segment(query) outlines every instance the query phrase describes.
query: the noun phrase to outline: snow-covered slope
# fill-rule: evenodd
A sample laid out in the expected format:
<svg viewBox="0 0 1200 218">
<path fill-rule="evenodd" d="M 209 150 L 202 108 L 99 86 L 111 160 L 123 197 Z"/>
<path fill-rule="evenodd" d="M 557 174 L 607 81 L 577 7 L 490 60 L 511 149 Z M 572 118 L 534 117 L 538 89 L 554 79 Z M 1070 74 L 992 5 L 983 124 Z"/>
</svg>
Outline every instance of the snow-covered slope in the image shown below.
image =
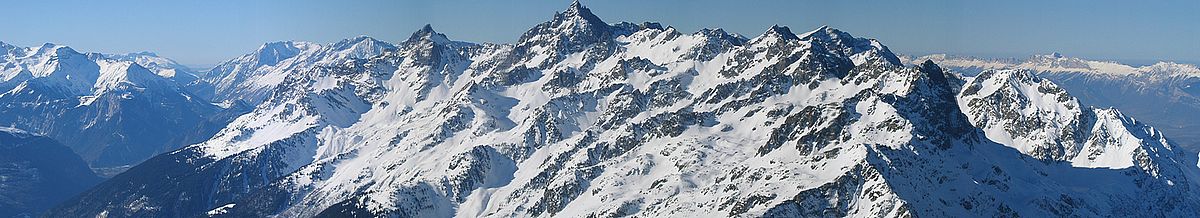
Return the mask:
<svg viewBox="0 0 1200 218">
<path fill-rule="evenodd" d="M 41 46 L 28 48 L 4 45 L 6 51 L 0 64 L 0 101 L 0 125 L 16 127 L 48 136 L 72 148 L 94 167 L 112 167 L 135 164 L 154 155 L 205 139 L 231 119 L 229 115 L 221 115 L 221 109 L 185 91 L 175 79 L 181 77 L 177 70 L 183 69 L 170 65 L 156 65 L 152 70 L 142 66 L 139 62 L 175 63 L 166 59 L 147 55 L 109 55 L 94 53 L 80 53 L 66 46 L 47 43 Z"/>
<path fill-rule="evenodd" d="M 970 79 L 961 94 L 959 105 L 975 125 L 983 129 L 990 139 L 1040 159 L 1066 161 L 1077 167 L 1100 168 L 1126 168 L 1137 165 L 1144 168 L 1157 168 L 1153 166 L 1144 166 L 1138 161 L 1151 161 L 1148 156 L 1175 157 L 1177 151 L 1160 133 L 1122 114 L 1116 110 L 1081 106 L 1075 98 L 1049 80 L 1036 77 L 1030 71 L 1018 70 L 988 70 Z M 1167 159 L 1177 165 L 1185 165 L 1182 160 L 1178 161 Z M 1167 154 L 1155 154 L 1159 152 L 1167 152 Z"/>
<path fill-rule="evenodd" d="M 116 54 L 111 54 L 105 55 L 106 58 L 135 63 L 154 72 L 161 77 L 166 78 L 181 85 L 186 85 L 194 83 L 199 78 L 197 72 L 168 58 L 161 57 L 154 53 L 148 52 L 137 52 L 139 53 Z"/>
<path fill-rule="evenodd" d="M 1200 209 L 1195 155 L 1180 154 L 1160 133 L 1112 110 L 1089 109 L 1093 117 L 1073 118 L 1082 107 L 1068 95 L 1030 74 L 1009 73 L 963 80 L 931 62 L 908 68 L 882 44 L 827 27 L 797 35 L 787 27 L 773 26 L 751 40 L 714 29 L 687 34 L 658 24 L 606 23 L 577 2 L 527 32 L 513 45 L 454 42 L 427 26 L 380 55 L 289 71 L 264 102 L 206 142 L 158 156 L 52 210 L 47 216 L 80 216 L 141 217 L 145 216 L 316 217 L 376 216 L 395 217 L 560 217 L 623 216 L 670 217 L 753 216 L 786 217 L 837 216 L 865 217 L 1078 216 L 1195 216 Z M 1076 137 L 1042 137 L 1069 128 L 1056 126 L 1021 127 L 1026 120 L 1080 120 L 1089 131 Z M 1075 150 L 1080 146 L 1085 152 L 1057 154 L 1041 150 Z M 1012 128 L 1018 133 L 991 134 Z"/>
<path fill-rule="evenodd" d="M 283 82 L 290 72 L 299 71 L 312 66 L 334 63 L 356 58 L 364 58 L 374 56 L 390 49 L 394 49 L 394 45 L 365 36 L 361 36 L 340 41 L 331 45 L 323 45 L 307 42 L 286 41 L 267 43 L 252 53 L 220 63 L 204 75 L 203 83 L 194 85 L 189 89 L 200 95 L 211 99 L 215 102 L 232 102 L 241 100 L 252 106 L 260 103 L 266 100 L 276 86 Z"/>
<path fill-rule="evenodd" d="M 1097 61 L 1068 57 L 1056 53 L 1048 55 L 1037 55 L 1023 59 L 993 59 L 946 55 L 931 55 L 912 58 L 907 58 L 910 64 L 926 60 L 931 60 L 962 74 L 972 76 L 986 70 L 999 69 L 1015 69 L 1031 71 L 1038 76 L 1049 79 L 1079 98 L 1082 104 L 1116 108 L 1153 126 L 1166 133 L 1182 147 L 1194 151 L 1200 150 L 1200 134 L 1193 130 L 1200 127 L 1200 88 L 1200 69 L 1193 65 L 1168 62 L 1161 62 L 1146 66 L 1131 66 L 1109 61 Z"/>
<path fill-rule="evenodd" d="M 25 131 L 7 127 L 0 127 L 0 217 L 32 217 L 101 181 L 88 167 L 84 161 L 67 147 L 49 138 L 35 135 Z"/>
</svg>

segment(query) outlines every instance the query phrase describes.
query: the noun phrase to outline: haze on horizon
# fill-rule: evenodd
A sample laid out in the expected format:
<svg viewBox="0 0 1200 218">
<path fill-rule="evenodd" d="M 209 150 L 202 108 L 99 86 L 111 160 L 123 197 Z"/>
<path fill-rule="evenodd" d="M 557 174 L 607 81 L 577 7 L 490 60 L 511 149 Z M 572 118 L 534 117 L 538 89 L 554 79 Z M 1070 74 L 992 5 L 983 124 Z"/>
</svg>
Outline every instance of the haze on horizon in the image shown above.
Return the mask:
<svg viewBox="0 0 1200 218">
<path fill-rule="evenodd" d="M 773 24 L 785 25 L 797 32 L 804 32 L 827 24 L 861 37 L 876 38 L 898 53 L 915 55 L 941 53 L 995 57 L 1018 57 L 1055 52 L 1075 57 L 1143 64 L 1158 60 L 1200 64 L 1200 5 L 1200 1 L 1183 0 L 1152 2 L 1128 1 L 920 1 L 757 1 L 753 3 L 708 0 L 692 1 L 676 0 L 645 2 L 630 0 L 597 1 L 589 0 L 582 3 L 607 22 L 657 22 L 675 27 L 683 32 L 693 32 L 702 28 L 720 28 L 754 38 Z M 151 51 L 189 65 L 209 66 L 251 51 L 265 42 L 291 40 L 329 43 L 361 34 L 392 42 L 402 41 L 427 22 L 456 41 L 511 43 L 524 31 L 564 9 L 571 1 L 391 1 L 385 0 L 349 1 L 288 1 L 276 0 L 245 2 L 228 0 L 167 2 L 122 0 L 114 1 L 68 0 L 51 2 L 35 1 L 8 2 L 0 18 L 6 20 L 0 29 L 0 41 L 21 46 L 34 46 L 49 42 L 68 45 L 82 51 L 113 53 Z"/>
</svg>

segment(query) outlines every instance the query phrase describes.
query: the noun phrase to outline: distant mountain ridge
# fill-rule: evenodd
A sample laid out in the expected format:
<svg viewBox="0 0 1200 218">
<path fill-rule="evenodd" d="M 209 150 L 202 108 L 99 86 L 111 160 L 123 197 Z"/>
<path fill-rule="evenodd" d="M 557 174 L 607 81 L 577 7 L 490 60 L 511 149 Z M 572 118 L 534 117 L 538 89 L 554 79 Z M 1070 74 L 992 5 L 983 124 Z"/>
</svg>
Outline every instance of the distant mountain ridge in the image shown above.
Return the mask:
<svg viewBox="0 0 1200 218">
<path fill-rule="evenodd" d="M 1166 133 L 1185 148 L 1194 151 L 1200 150 L 1200 134 L 1193 130 L 1200 127 L 1200 96 L 1200 68 L 1194 65 L 1169 62 L 1161 62 L 1144 66 L 1132 66 L 1115 62 L 1087 60 L 1055 53 L 1046 55 L 1037 55 L 1026 58 L 1010 58 L 1000 59 L 947 55 L 943 54 L 904 58 L 909 65 L 927 60 L 931 60 L 953 71 L 969 76 L 975 75 L 982 71 L 993 69 L 1015 69 L 1028 70 L 1053 81 L 1072 93 L 1084 104 L 1105 107 L 1113 107 L 1140 119 Z"/>
<path fill-rule="evenodd" d="M 332 63 L 357 58 L 365 58 L 379 54 L 395 47 L 389 43 L 365 36 L 360 36 L 340 41 L 329 45 L 323 45 L 309 42 L 283 41 L 264 44 L 257 50 L 234 59 L 222 62 L 215 66 L 200 79 L 205 82 L 200 84 L 190 87 L 193 92 L 217 102 L 245 101 L 247 105 L 256 105 L 264 101 L 279 83 L 292 72 L 316 65 Z"/>
<path fill-rule="evenodd" d="M 135 164 L 151 156 L 199 140 L 206 139 L 205 132 L 213 132 L 200 127 L 223 122 L 216 115 L 222 113 L 222 109 L 186 91 L 183 86 L 195 79 L 191 71 L 167 59 L 144 53 L 113 55 L 94 53 L 81 53 L 67 46 L 48 43 L 37 47 L 21 47 L 4 44 L 5 51 L 0 61 L 0 114 L 0 125 L 15 127 L 56 139 L 79 153 L 92 167 L 101 168 Z M 143 67 L 145 63 L 152 68 Z"/>
</svg>

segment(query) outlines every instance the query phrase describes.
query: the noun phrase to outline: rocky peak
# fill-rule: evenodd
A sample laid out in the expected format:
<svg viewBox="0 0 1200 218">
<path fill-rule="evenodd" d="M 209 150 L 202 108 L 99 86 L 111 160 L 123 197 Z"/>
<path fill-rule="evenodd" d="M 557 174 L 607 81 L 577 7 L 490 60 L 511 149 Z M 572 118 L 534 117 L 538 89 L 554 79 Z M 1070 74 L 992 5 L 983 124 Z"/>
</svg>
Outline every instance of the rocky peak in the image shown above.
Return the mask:
<svg viewBox="0 0 1200 218">
<path fill-rule="evenodd" d="M 1081 149 L 1079 143 L 1086 139 L 1089 109 L 1081 107 L 1078 101 L 1054 83 L 1036 76 L 1029 70 L 988 70 L 971 79 L 963 89 L 958 98 L 963 112 L 970 118 L 972 124 L 984 130 L 989 138 L 1001 144 L 1011 147 L 1036 158 L 1050 160 L 1067 160 L 1073 158 Z"/>
<path fill-rule="evenodd" d="M 148 69 L 132 61 L 112 60 L 99 60 L 100 69 L 98 78 L 94 85 L 96 92 L 101 93 L 105 91 L 121 87 L 123 85 L 132 85 L 143 88 L 157 88 L 170 87 L 163 83 L 166 80 Z"/>
<path fill-rule="evenodd" d="M 935 69 L 935 68 L 940 71 L 941 69 L 938 65 L 931 60 L 927 60 L 918 65 L 918 67 L 924 70 L 927 69 Z"/>
<path fill-rule="evenodd" d="M 856 65 L 875 60 L 880 60 L 892 65 L 898 66 L 902 65 L 898 57 L 894 54 L 885 46 L 873 39 L 859 38 L 853 36 L 843 31 L 827 26 L 822 27 L 804 34 L 801 40 L 815 42 L 813 43 L 826 47 L 827 50 L 839 52 L 853 60 Z"/>
<path fill-rule="evenodd" d="M 532 66 L 545 67 L 549 63 L 561 60 L 565 55 L 596 48 L 590 55 L 604 56 L 613 52 L 615 38 L 620 35 L 633 32 L 620 26 L 610 26 L 577 2 L 575 2 L 563 12 L 555 14 L 553 19 L 542 23 L 529 30 L 520 37 L 513 54 L 521 57 L 515 59 Z"/>
<path fill-rule="evenodd" d="M 566 31 L 572 30 L 579 31 L 585 31 L 589 30 L 594 31 L 602 31 L 608 29 L 610 26 L 577 1 L 574 1 L 567 9 L 560 13 L 556 13 L 553 19 L 543 24 L 550 23 L 556 29 Z"/>
<path fill-rule="evenodd" d="M 369 58 L 377 55 L 389 50 L 393 50 L 397 47 L 387 42 L 381 41 L 365 35 L 342 40 L 327 49 L 338 59 L 353 58 Z"/>
<path fill-rule="evenodd" d="M 277 42 L 272 42 L 262 45 L 255 53 L 257 61 L 257 65 L 262 66 L 272 66 L 278 64 L 279 62 L 297 55 L 301 52 L 301 49 L 296 42 L 290 41 L 279 41 Z"/>
<path fill-rule="evenodd" d="M 982 130 L 990 140 L 1012 148 L 1026 155 L 1048 162 L 1063 162 L 1079 168 L 1135 169 L 1145 172 L 1147 177 L 1168 179 L 1167 185 L 1185 184 L 1184 168 L 1194 167 L 1195 160 L 1188 155 L 1182 155 L 1180 150 L 1157 130 L 1135 120 L 1112 108 L 1101 108 L 1082 106 L 1077 99 L 1049 80 L 1041 78 L 1027 70 L 987 70 L 970 80 L 958 97 L 961 111 L 969 117 L 971 124 Z"/>
<path fill-rule="evenodd" d="M 5 43 L 2 41 L 0 41 L 0 56 L 6 56 L 11 54 L 19 48 L 19 47 L 9 44 Z M 5 61 L 2 59 L 0 59 L 0 61 Z"/>
<path fill-rule="evenodd" d="M 643 29 L 651 29 L 664 30 L 668 28 L 674 29 L 672 28 L 674 27 L 669 26 L 665 28 L 659 23 L 655 22 L 644 22 L 638 26 L 642 28 Z"/>
<path fill-rule="evenodd" d="M 82 57 L 86 58 L 86 55 L 79 52 L 68 46 L 63 45 L 59 45 L 51 43 L 46 43 L 36 48 L 31 48 L 31 53 L 25 55 L 33 56 L 48 57 L 66 58 L 75 57 Z"/>
<path fill-rule="evenodd" d="M 785 40 L 795 40 L 799 39 L 787 26 L 772 25 L 767 31 L 762 34 L 759 38 L 777 38 Z"/>
<path fill-rule="evenodd" d="M 361 35 L 363 36 L 359 36 L 341 40 L 337 43 L 333 44 L 332 49 L 337 50 L 341 50 L 353 48 L 359 46 L 363 46 L 374 47 L 386 44 L 388 44 L 385 42 L 366 35 Z"/>
<path fill-rule="evenodd" d="M 443 34 L 435 31 L 430 24 L 426 24 L 420 29 L 412 34 L 407 41 L 408 42 L 428 41 L 437 44 L 447 44 L 451 41 Z"/>
<path fill-rule="evenodd" d="M 727 43 L 731 45 L 740 46 L 744 44 L 749 40 L 742 36 L 735 34 L 728 33 L 724 30 L 719 28 L 715 29 L 710 29 L 706 28 L 698 31 L 694 33 L 702 36 L 707 39 L 709 43 L 714 43 L 718 44 Z"/>
<path fill-rule="evenodd" d="M 628 35 L 644 30 L 651 30 L 668 31 L 672 32 L 676 31 L 674 28 L 669 26 L 664 28 L 660 23 L 650 22 L 645 22 L 638 24 L 627 22 L 620 22 L 615 24 L 611 25 L 611 31 L 613 31 L 614 35 Z"/>
<path fill-rule="evenodd" d="M 556 13 L 552 19 L 541 24 L 526 32 L 521 38 L 520 42 L 524 43 L 530 41 L 549 40 L 546 38 L 562 38 L 570 44 L 590 43 L 604 40 L 604 36 L 611 36 L 610 31 L 610 26 L 577 1 L 574 2 L 564 12 Z"/>
<path fill-rule="evenodd" d="M 838 29 L 832 28 L 826 25 L 824 25 L 812 31 L 802 34 L 805 40 L 815 40 L 834 41 L 835 39 L 846 38 L 854 38 L 851 35 Z"/>
<path fill-rule="evenodd" d="M 945 84 L 948 89 L 952 85 L 948 83 L 948 79 L 943 68 L 942 68 L 932 61 L 928 60 L 918 65 L 918 69 L 923 73 L 927 75 L 930 79 L 937 83 L 941 84 Z"/>
<path fill-rule="evenodd" d="M 577 18 L 586 21 L 598 24 L 605 24 L 602 20 L 591 12 L 588 8 L 585 7 L 577 0 L 572 2 L 572 3 L 566 10 L 559 14 L 556 14 L 556 18 L 563 19 L 572 19 Z"/>
<path fill-rule="evenodd" d="M 718 38 L 730 36 L 730 34 L 724 30 L 720 28 L 712 29 L 706 28 L 704 28 L 700 30 L 695 33 L 698 34 L 706 36 L 712 38 Z"/>
</svg>

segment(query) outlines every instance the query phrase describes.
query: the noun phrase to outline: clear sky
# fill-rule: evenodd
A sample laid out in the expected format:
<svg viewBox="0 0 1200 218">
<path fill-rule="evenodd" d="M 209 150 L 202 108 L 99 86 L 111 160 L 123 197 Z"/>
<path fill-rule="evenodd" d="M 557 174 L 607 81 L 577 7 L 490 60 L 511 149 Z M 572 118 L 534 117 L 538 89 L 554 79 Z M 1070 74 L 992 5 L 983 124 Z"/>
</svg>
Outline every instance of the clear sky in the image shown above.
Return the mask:
<svg viewBox="0 0 1200 218">
<path fill-rule="evenodd" d="M 907 54 L 948 53 L 995 57 L 1060 52 L 1069 56 L 1143 63 L 1152 60 L 1171 60 L 1194 63 L 1200 62 L 1200 0 L 1158 1 L 925 1 L 809 1 L 775 0 L 741 1 L 719 0 L 584 0 L 583 4 L 608 23 L 627 22 L 655 21 L 690 33 L 704 27 L 718 27 L 752 37 L 757 36 L 773 24 L 787 25 L 799 34 L 826 24 L 861 37 L 877 38 L 896 52 Z M 66 44 L 79 50 L 112 53 L 152 51 L 190 65 L 209 65 L 247 53 L 268 41 L 295 40 L 329 43 L 359 35 L 366 35 L 393 42 L 402 40 L 426 23 L 457 41 L 512 43 L 525 31 L 568 6 L 570 1 L 526 0 L 509 1 L 459 0 L 418 1 L 382 0 L 311 1 L 307 0 L 181 0 L 177 1 L 91 0 L 62 0 L 58 1 L 7 1 L 0 8 L 0 41 L 23 46 L 33 46 L 48 42 Z"/>
</svg>

